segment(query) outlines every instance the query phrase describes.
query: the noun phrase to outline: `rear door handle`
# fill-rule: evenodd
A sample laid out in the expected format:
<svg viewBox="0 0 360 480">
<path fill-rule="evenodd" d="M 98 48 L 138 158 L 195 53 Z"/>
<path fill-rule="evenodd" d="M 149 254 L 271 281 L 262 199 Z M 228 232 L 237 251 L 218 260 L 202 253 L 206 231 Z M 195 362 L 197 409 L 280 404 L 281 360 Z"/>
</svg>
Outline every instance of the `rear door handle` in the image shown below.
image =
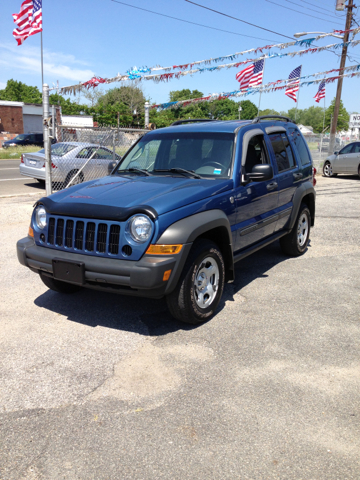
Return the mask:
<svg viewBox="0 0 360 480">
<path fill-rule="evenodd" d="M 293 174 L 293 176 L 294 180 L 298 180 L 302 178 L 303 178 L 303 174 L 301 173 L 297 173 Z"/>
<path fill-rule="evenodd" d="M 267 185 L 266 187 L 268 191 L 271 191 L 277 188 L 278 186 L 277 182 L 272 182 L 268 184 Z"/>
</svg>

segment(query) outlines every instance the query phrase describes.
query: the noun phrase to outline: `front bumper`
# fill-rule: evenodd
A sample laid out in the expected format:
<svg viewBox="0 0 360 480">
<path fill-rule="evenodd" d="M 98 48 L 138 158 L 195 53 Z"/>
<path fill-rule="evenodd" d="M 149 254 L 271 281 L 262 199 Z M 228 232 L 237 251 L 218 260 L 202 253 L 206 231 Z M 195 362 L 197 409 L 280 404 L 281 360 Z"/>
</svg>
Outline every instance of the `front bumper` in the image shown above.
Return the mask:
<svg viewBox="0 0 360 480">
<path fill-rule="evenodd" d="M 33 238 L 27 237 L 17 241 L 17 254 L 19 262 L 36 273 L 53 277 L 53 271 L 52 260 L 56 258 L 61 260 L 81 262 L 85 263 L 85 282 L 84 287 L 123 294 L 147 297 L 159 298 L 171 292 L 175 287 L 179 278 L 192 244 L 185 244 L 178 255 L 145 255 L 138 261 L 131 261 L 98 257 L 78 254 L 56 250 L 36 245 Z M 171 269 L 171 274 L 168 281 L 163 281 L 164 273 Z"/>
</svg>

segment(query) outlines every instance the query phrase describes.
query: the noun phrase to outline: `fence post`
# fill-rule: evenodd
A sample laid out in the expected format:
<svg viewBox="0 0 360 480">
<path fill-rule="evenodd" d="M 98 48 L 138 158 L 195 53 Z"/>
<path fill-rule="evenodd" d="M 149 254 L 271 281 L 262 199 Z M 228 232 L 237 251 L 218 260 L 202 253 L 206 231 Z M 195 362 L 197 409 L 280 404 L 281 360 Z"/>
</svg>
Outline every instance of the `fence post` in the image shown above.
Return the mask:
<svg viewBox="0 0 360 480">
<path fill-rule="evenodd" d="M 47 196 L 52 194 L 51 169 L 51 152 L 49 140 L 49 87 L 47 84 L 43 84 L 43 134 L 45 154 L 45 174 L 46 194 Z"/>
<path fill-rule="evenodd" d="M 149 109 L 150 107 L 149 102 L 145 102 L 145 128 L 148 128 L 149 124 Z"/>
<path fill-rule="evenodd" d="M 114 131 L 112 135 L 113 149 L 113 162 L 115 162 L 115 144 L 116 146 L 115 137 L 115 133 Z"/>
</svg>

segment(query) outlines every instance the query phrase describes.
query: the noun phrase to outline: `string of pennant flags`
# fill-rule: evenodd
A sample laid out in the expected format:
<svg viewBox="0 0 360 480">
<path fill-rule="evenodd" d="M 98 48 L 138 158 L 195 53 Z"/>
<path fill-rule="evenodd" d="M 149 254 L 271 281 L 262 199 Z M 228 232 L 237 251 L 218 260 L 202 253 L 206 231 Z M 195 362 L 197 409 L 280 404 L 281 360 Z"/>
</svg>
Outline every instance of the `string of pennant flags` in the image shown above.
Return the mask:
<svg viewBox="0 0 360 480">
<path fill-rule="evenodd" d="M 258 87 L 252 87 L 247 89 L 246 91 L 238 90 L 226 93 L 216 93 L 203 97 L 185 100 L 152 105 L 151 109 L 163 110 L 184 107 L 194 103 L 209 102 L 226 99 L 230 97 L 242 97 L 252 95 L 260 92 L 265 93 L 273 92 L 283 90 L 295 85 L 299 87 L 308 86 L 321 83 L 327 84 L 335 82 L 338 78 L 351 78 L 360 76 L 360 64 L 355 66 L 345 68 L 344 70 L 352 72 L 353 73 L 349 73 L 331 77 L 317 79 L 310 81 L 302 82 L 299 80 L 313 76 L 322 75 L 336 71 L 338 72 L 342 69 L 334 69 L 327 72 L 322 72 L 315 74 L 300 77 L 294 82 L 283 85 L 277 85 L 280 83 L 289 82 L 289 80 L 281 80 Z"/>
<path fill-rule="evenodd" d="M 178 79 L 183 76 L 210 71 L 211 72 L 220 70 L 226 68 L 238 68 L 239 66 L 258 61 L 264 59 L 300 56 L 310 53 L 322 52 L 326 50 L 343 48 L 345 46 L 350 46 L 354 47 L 360 43 L 360 40 L 352 40 L 345 43 L 336 43 L 320 47 L 311 47 L 312 42 L 321 37 L 332 35 L 332 33 L 327 33 L 314 38 L 299 41 L 261 47 L 256 48 L 226 56 L 209 59 L 171 67 L 159 67 L 135 69 L 130 70 L 125 74 L 120 74 L 111 78 L 94 77 L 87 81 L 70 86 L 61 87 L 58 93 L 65 94 L 75 94 L 83 88 L 94 88 L 101 84 L 109 84 L 114 82 L 152 80 L 156 82 L 168 81 L 175 78 Z M 241 62 L 236 62 L 208 67 L 196 68 L 194 70 L 193 66 L 203 63 L 217 62 L 223 59 L 229 59 L 252 52 L 261 52 L 275 48 L 284 49 L 294 45 L 305 45 L 309 47 L 302 51 L 274 53 L 269 52 L 256 59 L 247 59 Z M 155 69 L 163 70 L 167 72 L 165 73 L 146 75 L 141 74 L 151 71 L 155 71 Z M 352 30 L 354 39 L 355 34 L 360 32 L 360 27 Z M 336 31 L 337 35 L 346 31 Z M 169 72 L 170 68 L 176 71 Z"/>
</svg>

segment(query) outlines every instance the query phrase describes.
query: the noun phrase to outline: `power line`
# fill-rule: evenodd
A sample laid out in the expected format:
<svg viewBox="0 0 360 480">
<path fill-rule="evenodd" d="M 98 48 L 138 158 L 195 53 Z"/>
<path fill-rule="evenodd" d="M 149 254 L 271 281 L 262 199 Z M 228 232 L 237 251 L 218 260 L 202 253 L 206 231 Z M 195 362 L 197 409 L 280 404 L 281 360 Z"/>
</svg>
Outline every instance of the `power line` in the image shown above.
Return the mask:
<svg viewBox="0 0 360 480">
<path fill-rule="evenodd" d="M 268 2 L 286 9 L 311 17 L 321 21 L 326 21 L 326 22 L 334 24 L 335 22 L 327 20 L 322 18 L 316 17 L 312 15 L 305 13 L 302 12 L 282 5 L 274 2 L 270 0 L 265 0 Z M 188 1 L 190 0 L 185 0 Z"/>
<path fill-rule="evenodd" d="M 261 40 L 275 42 L 275 40 L 262 38 L 238 33 L 217 28 L 182 19 L 168 15 L 153 11 L 143 8 L 128 4 L 124 2 L 117 0 L 110 0 L 116 3 L 121 4 L 126 6 L 154 14 L 175 20 L 194 25 L 214 30 L 222 32 L 240 36 L 250 38 L 254 38 L 258 40 Z"/>
<path fill-rule="evenodd" d="M 300 7 L 301 8 L 307 9 L 314 12 L 319 14 L 320 15 L 325 15 L 329 17 L 338 19 L 340 17 L 337 17 L 334 15 L 329 14 L 321 12 L 318 11 L 308 7 L 304 6 L 301 5 L 290 0 L 284 0 L 286 1 Z M 308 3 L 307 1 L 306 3 Z M 317 6 L 316 8 L 318 8 Z"/>
<path fill-rule="evenodd" d="M 218 11 L 205 6 L 201 5 L 190 0 L 184 0 L 187 2 L 193 4 L 197 6 L 213 12 L 221 15 L 241 22 L 249 25 L 275 34 L 293 40 L 293 38 L 271 30 L 265 28 L 238 18 L 232 16 Z"/>
</svg>

